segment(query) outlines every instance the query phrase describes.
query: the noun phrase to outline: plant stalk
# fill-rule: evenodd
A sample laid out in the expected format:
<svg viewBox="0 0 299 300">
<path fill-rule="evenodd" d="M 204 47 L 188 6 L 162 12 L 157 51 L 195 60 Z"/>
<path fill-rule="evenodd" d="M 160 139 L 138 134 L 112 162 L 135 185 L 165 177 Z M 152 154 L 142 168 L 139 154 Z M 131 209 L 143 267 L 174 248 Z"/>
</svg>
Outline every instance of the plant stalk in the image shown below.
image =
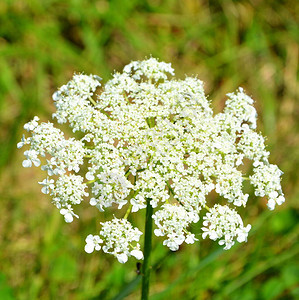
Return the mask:
<svg viewBox="0 0 299 300">
<path fill-rule="evenodd" d="M 145 225 L 144 246 L 144 260 L 142 270 L 142 291 L 141 300 L 148 300 L 149 294 L 149 285 L 150 273 L 151 269 L 150 262 L 151 247 L 152 241 L 152 219 L 153 209 L 150 203 L 151 199 L 147 199 L 146 217 L 145 221 Z"/>
</svg>

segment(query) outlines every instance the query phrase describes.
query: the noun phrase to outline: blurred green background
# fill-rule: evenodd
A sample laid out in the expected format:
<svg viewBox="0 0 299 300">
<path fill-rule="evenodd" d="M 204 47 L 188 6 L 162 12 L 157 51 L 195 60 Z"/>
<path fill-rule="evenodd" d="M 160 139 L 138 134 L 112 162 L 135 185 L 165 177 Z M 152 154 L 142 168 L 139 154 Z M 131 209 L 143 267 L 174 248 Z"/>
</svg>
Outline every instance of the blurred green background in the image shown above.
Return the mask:
<svg viewBox="0 0 299 300">
<path fill-rule="evenodd" d="M 268 148 L 271 152 L 271 162 L 277 164 L 284 171 L 283 186 L 287 202 L 272 213 L 265 208 L 265 199 L 257 199 L 252 195 L 247 209 L 242 211 L 246 224 L 251 223 L 253 227 L 247 244 L 238 245 L 225 252 L 215 243 L 204 241 L 191 246 L 185 245 L 176 253 L 169 253 L 160 240 L 154 239 L 153 261 L 154 265 L 151 280 L 151 299 L 274 299 L 299 299 L 299 201 L 299 183 L 298 179 L 299 159 L 299 134 L 298 63 L 299 57 L 298 0 L 271 1 L 253 0 L 249 1 L 159 0 L 90 0 L 1 0 L 0 5 L 0 166 L 1 170 L 0 185 L 1 196 L 0 211 L 0 299 L 125 299 L 139 299 L 140 293 L 139 276 L 136 280 L 136 262 L 133 258 L 123 266 L 113 258 L 100 252 L 89 255 L 83 251 L 86 234 L 96 233 L 99 228 L 97 212 L 86 205 L 79 210 L 80 219 L 67 225 L 47 196 L 42 194 L 37 183 L 44 176 L 37 168 L 25 169 L 21 167 L 23 152 L 15 148 L 23 133 L 23 124 L 37 114 L 44 120 L 50 119 L 54 108 L 51 97 L 56 88 L 67 82 L 75 71 L 98 74 L 106 81 L 113 70 L 121 70 L 126 63 L 152 55 L 172 64 L 178 77 L 195 74 L 205 82 L 205 88 L 217 112 L 223 108 L 226 94 L 241 86 L 255 99 L 259 117 L 259 128 L 268 138 Z"/>
</svg>

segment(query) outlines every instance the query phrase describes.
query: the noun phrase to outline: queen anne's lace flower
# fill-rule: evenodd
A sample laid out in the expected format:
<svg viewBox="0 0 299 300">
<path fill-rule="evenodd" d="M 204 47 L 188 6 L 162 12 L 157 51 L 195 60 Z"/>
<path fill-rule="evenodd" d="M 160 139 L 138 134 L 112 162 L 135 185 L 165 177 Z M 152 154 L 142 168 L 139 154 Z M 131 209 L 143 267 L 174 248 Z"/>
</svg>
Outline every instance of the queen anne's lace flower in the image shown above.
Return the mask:
<svg viewBox="0 0 299 300">
<path fill-rule="evenodd" d="M 214 115 L 209 101 L 205 95 L 202 81 L 195 77 L 187 77 L 183 80 L 167 79 L 175 73 L 170 64 L 151 58 L 144 61 L 130 62 L 121 73 L 116 72 L 105 85 L 101 85 L 101 78 L 95 75 L 75 74 L 69 82 L 58 89 L 53 95 L 56 111 L 53 116 L 60 123 L 68 123 L 74 132 L 79 130 L 81 139 L 65 138 L 63 132 L 51 123 L 39 122 L 38 116 L 23 126 L 30 133 L 30 137 L 23 136 L 17 147 L 27 146 L 23 167 L 40 166 L 47 174 L 41 184 L 43 193 L 51 195 L 53 203 L 64 217 L 66 222 L 72 222 L 75 216 L 74 207 L 90 194 L 89 204 L 103 211 L 110 207 L 127 208 L 124 219 L 116 219 L 103 223 L 100 235 L 89 235 L 86 239 L 86 253 L 98 250 L 113 254 L 121 262 L 126 262 L 130 255 L 142 260 L 143 255 L 138 242 L 141 232 L 132 226 L 126 218 L 130 212 L 135 213 L 145 208 L 148 201 L 156 211 L 153 216 L 156 225 L 155 234 L 165 238 L 163 244 L 176 251 L 183 242 L 193 243 L 198 239 L 188 229 L 191 223 L 198 223 L 201 210 L 209 207 L 208 194 L 214 189 L 223 205 L 216 204 L 204 218 L 203 236 L 217 241 L 228 250 L 236 241 L 245 242 L 251 225 L 244 227 L 241 218 L 233 207 L 246 206 L 251 197 L 243 191 L 244 180 L 248 180 L 254 187 L 256 196 L 267 197 L 269 210 L 284 202 L 280 181 L 281 172 L 277 166 L 269 163 L 263 136 L 255 130 L 257 114 L 251 98 L 240 88 L 234 93 L 230 93 L 223 112 Z M 244 159 L 253 160 L 253 174 L 244 174 L 242 166 Z"/>
<path fill-rule="evenodd" d="M 196 223 L 199 221 L 199 217 L 197 213 L 193 212 L 189 212 L 185 210 L 183 206 L 164 204 L 159 211 L 158 211 L 152 216 L 158 229 L 155 229 L 154 232 L 156 236 L 167 236 L 167 240 L 162 243 L 167 246 L 170 250 L 174 251 L 178 250 L 179 246 L 185 241 L 189 244 L 194 243 L 195 240 L 197 240 L 194 235 L 187 231 L 187 227 L 192 223 Z"/>
<path fill-rule="evenodd" d="M 142 232 L 132 226 L 130 222 L 125 219 L 120 219 L 114 218 L 113 220 L 101 223 L 102 227 L 100 234 L 103 240 L 103 244 L 102 248 L 105 253 L 109 253 L 113 255 L 117 258 L 119 262 L 124 263 L 127 261 L 129 256 L 133 256 L 139 259 L 143 259 L 142 251 L 140 251 L 140 245 L 138 242 L 142 233 Z"/>
<path fill-rule="evenodd" d="M 249 96 L 245 94 L 243 88 L 239 88 L 239 91 L 235 94 L 231 93 L 226 95 L 230 98 L 226 101 L 226 106 L 224 110 L 225 113 L 237 119 L 238 121 L 243 122 L 248 122 L 250 128 L 255 129 L 256 127 L 256 120 L 257 114 L 255 108 L 253 107 L 253 103 L 254 101 Z"/>
<path fill-rule="evenodd" d="M 93 75 L 89 76 L 80 74 L 75 74 L 72 80 L 67 84 L 62 86 L 58 91 L 53 94 L 53 100 L 55 101 L 56 111 L 53 115 L 59 123 L 65 123 L 68 121 L 75 132 L 79 130 L 84 132 L 92 127 L 92 120 L 94 113 L 94 108 L 89 104 L 93 101 L 92 97 L 94 92 L 95 92 L 96 88 L 100 86 L 100 77 Z"/>
<path fill-rule="evenodd" d="M 101 245 L 100 244 L 104 241 L 97 235 L 95 235 L 89 234 L 85 240 L 86 241 L 85 250 L 88 253 L 92 253 L 94 250 L 99 251 L 101 249 Z"/>
<path fill-rule="evenodd" d="M 41 182 L 38 183 L 41 184 L 43 186 L 41 190 L 43 194 L 49 194 L 51 190 L 53 190 L 55 188 L 54 181 L 55 180 L 47 178 L 45 179 Z"/>
<path fill-rule="evenodd" d="M 140 80 L 143 77 L 148 78 L 146 79 L 157 81 L 162 79 L 163 80 L 167 79 L 167 73 L 174 75 L 174 71 L 170 64 L 169 63 L 159 62 L 154 58 L 150 58 L 150 59 L 143 61 L 136 61 L 132 62 L 126 66 L 125 65 L 124 72 L 125 73 L 126 73 L 136 80 Z"/>
<path fill-rule="evenodd" d="M 260 162 L 255 164 L 254 173 L 250 178 L 251 182 L 256 188 L 255 192 L 256 196 L 260 196 L 262 197 L 266 195 L 269 199 L 268 204 L 267 204 L 270 210 L 274 209 L 276 204 L 281 205 L 285 200 L 281 188 L 280 179 L 282 172 L 276 165 L 270 164 L 265 164 Z"/>
<path fill-rule="evenodd" d="M 247 237 L 248 233 L 251 228 L 251 225 L 243 226 L 243 222 L 239 214 L 233 209 L 231 209 L 227 206 L 222 206 L 217 204 L 203 217 L 204 221 L 203 223 L 204 227 L 202 229 L 204 232 L 202 236 L 205 238 L 208 236 L 213 240 L 219 240 L 219 245 L 225 245 L 224 249 L 226 250 L 231 248 L 234 244 L 235 237 L 239 242 L 247 241 Z"/>
</svg>

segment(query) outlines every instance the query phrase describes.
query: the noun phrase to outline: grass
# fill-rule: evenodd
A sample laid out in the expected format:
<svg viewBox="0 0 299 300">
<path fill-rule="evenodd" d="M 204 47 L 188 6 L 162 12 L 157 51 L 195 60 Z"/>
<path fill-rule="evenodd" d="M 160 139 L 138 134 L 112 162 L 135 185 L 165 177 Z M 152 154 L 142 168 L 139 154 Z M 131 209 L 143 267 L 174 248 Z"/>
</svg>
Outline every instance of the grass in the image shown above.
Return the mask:
<svg viewBox="0 0 299 300">
<path fill-rule="evenodd" d="M 297 1 L 252 1 L 138 0 L 91 1 L 69 0 L 22 1 L 5 0 L 0 2 L 0 166 L 1 170 L 0 243 L 0 299 L 124 299 L 139 299 L 139 284 L 134 260 L 123 266 L 105 254 L 86 255 L 83 251 L 85 235 L 98 230 L 98 215 L 86 205 L 80 213 L 80 220 L 70 225 L 66 224 L 46 196 L 41 194 L 37 182 L 43 175 L 36 169 L 21 168 L 22 153 L 15 148 L 23 132 L 22 125 L 36 114 L 44 120 L 49 119 L 54 109 L 50 98 L 56 87 L 66 83 L 74 72 L 95 73 L 107 80 L 112 70 L 119 70 L 130 61 L 152 55 L 173 64 L 179 77 L 183 78 L 185 74 L 197 74 L 206 84 L 206 90 L 217 112 L 222 109 L 226 93 L 234 91 L 240 84 L 255 99 L 259 117 L 259 128 L 268 138 L 268 148 L 271 152 L 271 161 L 278 164 L 284 172 L 283 185 L 287 202 L 272 213 L 266 212 L 264 200 L 253 197 L 248 210 L 244 211 L 247 222 L 254 225 L 248 243 L 224 252 L 216 245 L 207 241 L 191 246 L 184 246 L 177 253 L 169 253 L 159 240 L 154 241 L 153 261 L 157 262 L 151 278 L 151 299 L 266 299 L 295 299 L 299 297 L 298 198 L 299 137 L 298 68 L 299 46 L 298 14 L 299 6 Z"/>
</svg>

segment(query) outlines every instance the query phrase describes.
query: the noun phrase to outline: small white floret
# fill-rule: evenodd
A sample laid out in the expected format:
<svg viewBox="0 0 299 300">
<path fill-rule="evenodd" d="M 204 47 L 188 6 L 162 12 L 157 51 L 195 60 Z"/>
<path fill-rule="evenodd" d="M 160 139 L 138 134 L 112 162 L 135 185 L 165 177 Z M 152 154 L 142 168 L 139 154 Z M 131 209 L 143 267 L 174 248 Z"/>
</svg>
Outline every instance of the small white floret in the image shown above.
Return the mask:
<svg viewBox="0 0 299 300">
<path fill-rule="evenodd" d="M 119 262 L 122 263 L 126 263 L 128 259 L 128 257 L 125 253 L 121 253 L 123 254 L 120 254 L 116 256 Z"/>
<path fill-rule="evenodd" d="M 133 250 L 129 253 L 137 259 L 140 260 L 144 259 L 143 258 L 143 252 L 139 250 Z"/>
</svg>

